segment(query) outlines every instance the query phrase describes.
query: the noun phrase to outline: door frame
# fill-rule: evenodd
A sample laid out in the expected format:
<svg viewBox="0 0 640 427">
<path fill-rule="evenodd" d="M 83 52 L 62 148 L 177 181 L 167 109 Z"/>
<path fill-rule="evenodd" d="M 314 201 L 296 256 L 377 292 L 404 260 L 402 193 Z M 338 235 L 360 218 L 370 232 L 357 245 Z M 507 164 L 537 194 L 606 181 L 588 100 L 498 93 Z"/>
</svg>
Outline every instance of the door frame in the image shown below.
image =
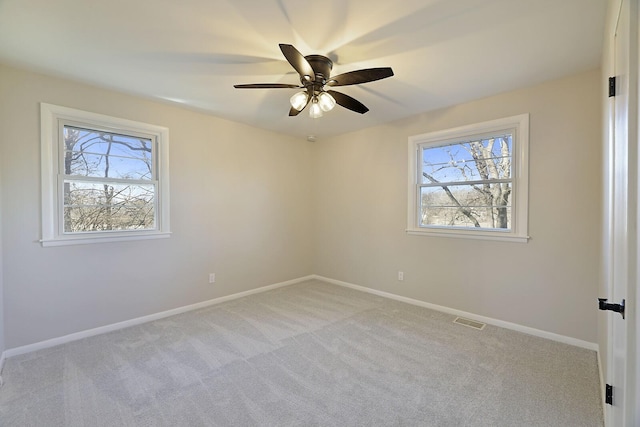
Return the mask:
<svg viewBox="0 0 640 427">
<path fill-rule="evenodd" d="M 640 276 L 638 269 L 640 262 L 640 253 L 637 249 L 640 241 L 640 212 L 638 208 L 640 181 L 638 172 L 640 168 L 640 150 L 637 149 L 640 118 L 640 112 L 638 108 L 640 77 L 638 73 L 640 40 L 638 25 L 640 14 L 637 0 L 608 0 L 608 8 L 605 29 L 602 68 L 604 82 L 609 76 L 614 76 L 615 64 L 615 33 L 623 1 L 629 5 L 629 40 L 628 114 L 629 145 L 633 144 L 628 161 L 629 174 L 628 221 L 628 267 L 624 274 L 628 274 L 628 281 L 626 291 L 626 322 L 625 380 L 623 385 L 613 384 L 614 365 L 612 337 L 614 316 L 619 314 L 607 312 L 599 316 L 599 343 L 601 363 L 601 372 L 605 383 L 614 385 L 614 403 L 621 411 L 624 423 L 618 425 L 633 426 L 640 425 L 640 406 L 637 402 L 640 397 L 640 340 L 637 335 L 640 330 L 640 320 L 636 308 L 640 303 Z M 614 100 L 605 96 L 603 116 L 604 120 L 603 175 L 604 179 L 603 192 L 603 202 L 602 285 L 599 292 L 601 296 L 610 299 L 614 297 L 612 276 L 614 267 L 613 237 L 614 229 L 612 225 L 616 203 L 614 183 L 615 165 L 614 158 L 615 115 Z M 614 427 L 611 407 L 603 402 L 605 415 L 605 425 Z M 624 387 L 622 391 L 623 401 L 615 401 L 615 387 Z M 609 86 L 603 83 L 603 88 Z"/>
</svg>

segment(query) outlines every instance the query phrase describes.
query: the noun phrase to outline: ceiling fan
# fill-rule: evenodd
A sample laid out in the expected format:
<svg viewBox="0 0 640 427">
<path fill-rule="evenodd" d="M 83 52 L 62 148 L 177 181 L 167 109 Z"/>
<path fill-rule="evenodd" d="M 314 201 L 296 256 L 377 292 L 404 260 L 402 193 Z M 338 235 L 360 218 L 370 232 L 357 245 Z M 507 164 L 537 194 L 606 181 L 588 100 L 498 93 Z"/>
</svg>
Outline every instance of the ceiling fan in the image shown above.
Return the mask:
<svg viewBox="0 0 640 427">
<path fill-rule="evenodd" d="M 365 83 L 390 77 L 394 75 L 390 67 L 362 69 L 341 74 L 331 77 L 330 73 L 334 63 L 327 57 L 320 55 L 311 55 L 303 56 L 294 46 L 287 44 L 280 44 L 280 49 L 287 60 L 299 74 L 301 85 L 273 83 L 243 84 L 234 85 L 235 88 L 244 89 L 261 89 L 284 88 L 304 89 L 290 98 L 291 106 L 288 116 L 296 116 L 310 104 L 309 114 L 313 118 L 321 117 L 323 113 L 329 111 L 337 104 L 343 107 L 361 114 L 365 113 L 370 110 L 357 100 L 345 94 L 330 89 L 326 91 L 325 86 L 333 87 Z"/>
</svg>

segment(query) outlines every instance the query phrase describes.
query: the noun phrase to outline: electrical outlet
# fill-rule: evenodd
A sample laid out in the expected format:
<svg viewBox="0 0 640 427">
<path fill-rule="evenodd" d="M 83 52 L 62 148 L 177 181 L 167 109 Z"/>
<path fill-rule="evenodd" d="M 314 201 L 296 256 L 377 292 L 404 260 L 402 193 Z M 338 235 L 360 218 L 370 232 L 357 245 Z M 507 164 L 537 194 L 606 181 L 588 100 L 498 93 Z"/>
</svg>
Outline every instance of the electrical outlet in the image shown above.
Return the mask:
<svg viewBox="0 0 640 427">
<path fill-rule="evenodd" d="M 404 279 L 404 275 L 403 271 L 398 271 L 398 281 L 403 281 Z"/>
<path fill-rule="evenodd" d="M 215 283 L 215 273 L 210 273 L 209 276 L 209 283 Z"/>
</svg>

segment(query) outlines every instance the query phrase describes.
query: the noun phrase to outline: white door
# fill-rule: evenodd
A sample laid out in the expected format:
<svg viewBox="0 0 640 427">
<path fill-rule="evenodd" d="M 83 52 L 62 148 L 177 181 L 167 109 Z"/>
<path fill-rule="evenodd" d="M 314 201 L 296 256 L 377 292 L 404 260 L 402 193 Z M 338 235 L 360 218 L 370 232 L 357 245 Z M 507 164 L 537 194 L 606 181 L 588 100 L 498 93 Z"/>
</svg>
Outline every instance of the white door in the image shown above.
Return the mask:
<svg viewBox="0 0 640 427">
<path fill-rule="evenodd" d="M 637 42 L 632 34 L 637 37 L 636 26 L 637 0 L 622 0 L 614 36 L 614 66 L 616 82 L 616 92 L 612 102 L 613 119 L 611 161 L 612 170 L 611 203 L 610 247 L 611 251 L 610 266 L 609 303 L 619 304 L 625 301 L 626 321 L 620 313 L 608 312 L 609 344 L 608 354 L 607 381 L 613 388 L 613 404 L 607 408 L 608 426 L 638 426 L 634 411 L 637 403 L 633 401 L 633 381 L 627 376 L 634 373 L 635 369 L 629 369 L 628 363 L 634 361 L 634 352 L 630 352 L 631 346 L 636 340 L 628 340 L 629 300 L 629 290 L 636 285 L 637 235 L 637 203 L 638 199 L 637 176 L 638 165 L 636 104 L 637 100 L 637 71 L 630 66 L 630 62 L 637 59 Z"/>
</svg>

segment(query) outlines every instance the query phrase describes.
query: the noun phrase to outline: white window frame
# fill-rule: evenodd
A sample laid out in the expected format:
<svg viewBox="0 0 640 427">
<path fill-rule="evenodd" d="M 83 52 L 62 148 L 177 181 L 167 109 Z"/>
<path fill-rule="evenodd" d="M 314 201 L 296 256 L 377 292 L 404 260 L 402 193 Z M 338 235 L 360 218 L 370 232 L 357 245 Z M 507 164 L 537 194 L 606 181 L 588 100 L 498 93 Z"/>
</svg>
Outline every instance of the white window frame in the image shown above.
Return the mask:
<svg viewBox="0 0 640 427">
<path fill-rule="evenodd" d="M 521 242 L 525 243 L 529 240 L 528 231 L 528 187 L 529 173 L 528 169 L 529 137 L 529 113 L 505 118 L 412 136 L 408 140 L 408 220 L 407 233 L 414 235 Z M 512 201 L 511 230 L 491 229 L 483 229 L 479 230 L 472 228 L 437 226 L 432 227 L 419 225 L 420 211 L 420 185 L 421 180 L 417 173 L 422 172 L 422 165 L 419 164 L 421 157 L 420 153 L 421 147 L 453 144 L 457 142 L 467 141 L 473 137 L 499 133 L 504 131 L 512 132 Z"/>
<path fill-rule="evenodd" d="M 55 246 L 163 238 L 170 238 L 169 164 L 169 132 L 168 128 L 159 126 L 45 103 L 41 103 L 41 165 L 42 205 L 42 246 Z M 157 183 L 156 193 L 155 228 L 151 230 L 130 230 L 83 232 L 67 233 L 63 232 L 63 197 L 61 189 L 64 176 L 61 170 L 61 160 L 64 153 L 62 127 L 71 122 L 76 126 L 122 134 L 145 135 L 153 140 Z"/>
</svg>

